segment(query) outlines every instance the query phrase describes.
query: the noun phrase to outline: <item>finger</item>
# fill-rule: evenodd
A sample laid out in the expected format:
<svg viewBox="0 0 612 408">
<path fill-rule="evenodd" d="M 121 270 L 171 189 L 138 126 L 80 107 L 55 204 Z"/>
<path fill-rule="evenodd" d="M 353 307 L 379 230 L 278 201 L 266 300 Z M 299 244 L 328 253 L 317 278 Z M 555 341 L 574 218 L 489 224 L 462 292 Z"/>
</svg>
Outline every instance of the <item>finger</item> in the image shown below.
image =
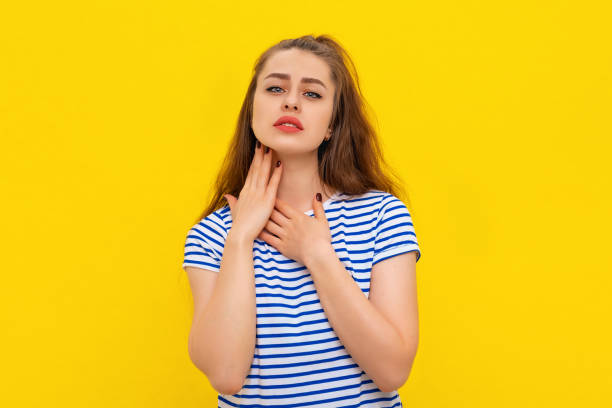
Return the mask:
<svg viewBox="0 0 612 408">
<path fill-rule="evenodd" d="M 278 238 L 271 234 L 265 231 L 262 231 L 261 234 L 263 238 L 263 240 L 276 248 L 279 248 L 280 244 L 282 241 Z"/>
<path fill-rule="evenodd" d="M 272 171 L 271 165 L 272 149 L 267 146 L 263 147 L 262 145 L 263 156 L 261 168 L 261 172 L 258 179 L 257 184 L 258 189 L 263 189 L 267 186 L 270 175 Z"/>
<path fill-rule="evenodd" d="M 252 162 L 253 170 L 252 177 L 250 183 L 251 188 L 256 188 L 257 186 L 259 175 L 261 172 L 261 165 L 263 158 L 263 151 L 264 147 L 263 142 L 260 147 L 256 149 L 256 153 L 253 159 L 253 164 Z"/>
<path fill-rule="evenodd" d="M 276 200 L 275 206 L 283 215 L 289 219 L 295 218 L 299 215 L 297 211 L 287 203 L 281 200 L 277 197 Z"/>
<path fill-rule="evenodd" d="M 235 197 L 230 194 L 227 194 L 223 197 L 225 197 L 230 207 L 230 213 L 234 214 L 233 213 L 233 210 L 236 202 L 237 200 Z"/>
<path fill-rule="evenodd" d="M 277 164 L 273 171 L 267 187 L 266 193 L 268 194 L 269 199 L 273 199 L 276 197 L 279 183 L 281 178 L 282 170 L 283 172 L 283 166 L 279 159 L 276 164 Z"/>
<path fill-rule="evenodd" d="M 265 226 L 265 229 L 271 233 L 279 237 L 280 237 L 284 236 L 284 229 L 274 222 L 269 220 Z"/>
<path fill-rule="evenodd" d="M 321 220 L 325 220 L 327 223 L 327 219 L 325 213 L 325 212 L 322 201 L 317 200 L 315 195 L 312 200 L 313 206 L 313 212 L 315 216 L 316 219 Z"/>
<path fill-rule="evenodd" d="M 289 221 L 287 217 L 286 217 L 280 212 L 274 208 L 270 218 L 273 221 L 278 225 L 282 227 L 284 227 L 287 223 Z"/>
<path fill-rule="evenodd" d="M 247 176 L 245 180 L 245 185 L 250 185 L 250 183 L 253 177 L 253 172 L 255 159 L 257 155 L 257 151 L 259 150 L 257 146 L 257 141 L 256 139 L 254 150 L 253 158 L 249 167 L 249 172 L 248 170 Z"/>
</svg>

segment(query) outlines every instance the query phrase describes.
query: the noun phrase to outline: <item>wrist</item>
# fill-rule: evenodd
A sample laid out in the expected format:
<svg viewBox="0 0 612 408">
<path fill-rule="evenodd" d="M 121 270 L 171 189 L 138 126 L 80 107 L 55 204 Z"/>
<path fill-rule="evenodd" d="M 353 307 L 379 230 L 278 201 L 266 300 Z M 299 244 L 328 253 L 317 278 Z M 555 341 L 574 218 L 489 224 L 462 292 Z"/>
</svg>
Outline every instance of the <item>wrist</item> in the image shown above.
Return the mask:
<svg viewBox="0 0 612 408">
<path fill-rule="evenodd" d="M 252 246 L 254 242 L 254 239 L 242 233 L 237 230 L 230 228 L 226 240 L 226 244 L 229 244 L 237 246 Z"/>
<path fill-rule="evenodd" d="M 330 259 L 337 258 L 336 251 L 330 243 L 323 245 L 318 245 L 312 246 L 304 257 L 304 264 L 309 270 L 311 267 L 315 267 L 320 263 L 328 263 Z"/>
</svg>

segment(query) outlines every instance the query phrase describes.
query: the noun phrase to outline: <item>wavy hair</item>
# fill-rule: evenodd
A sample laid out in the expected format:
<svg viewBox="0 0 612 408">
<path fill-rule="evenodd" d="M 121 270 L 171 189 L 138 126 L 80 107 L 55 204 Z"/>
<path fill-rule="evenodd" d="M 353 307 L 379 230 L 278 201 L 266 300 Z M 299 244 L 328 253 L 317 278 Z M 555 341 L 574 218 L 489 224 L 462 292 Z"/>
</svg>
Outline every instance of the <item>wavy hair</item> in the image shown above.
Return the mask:
<svg viewBox="0 0 612 408">
<path fill-rule="evenodd" d="M 267 49 L 255 62 L 252 77 L 241 107 L 233 137 L 216 179 L 208 206 L 194 222 L 198 222 L 203 218 L 228 204 L 223 194 L 231 194 L 237 198 L 243 187 L 253 158 L 256 139 L 251 126 L 253 111 L 253 102 L 258 78 L 267 60 L 276 52 L 296 48 L 310 52 L 327 62 L 331 70 L 331 76 L 336 88 L 330 126 L 332 133 L 329 141 L 324 140 L 318 148 L 318 173 L 323 186 L 328 186 L 347 195 L 362 195 L 372 188 L 393 194 L 403 201 L 408 198 L 397 174 L 385 161 L 377 133 L 368 116 L 367 103 L 361 92 L 358 76 L 352 59 L 343 47 L 329 35 L 306 35 L 293 39 L 285 39 Z M 394 176 L 398 181 L 392 180 L 390 174 Z"/>
</svg>

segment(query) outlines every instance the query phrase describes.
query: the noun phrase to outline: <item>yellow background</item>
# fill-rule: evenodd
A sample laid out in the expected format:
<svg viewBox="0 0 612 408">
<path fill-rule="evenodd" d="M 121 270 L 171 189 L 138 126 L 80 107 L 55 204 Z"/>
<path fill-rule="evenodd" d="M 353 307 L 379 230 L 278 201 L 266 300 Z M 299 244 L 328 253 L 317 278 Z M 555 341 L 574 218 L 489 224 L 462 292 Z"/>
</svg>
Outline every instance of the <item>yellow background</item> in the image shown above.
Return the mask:
<svg viewBox="0 0 612 408">
<path fill-rule="evenodd" d="M 604 1 L 480 1 L 462 2 L 210 2 L 194 1 L 4 2 L 0 8 L 0 150 L 2 258 L 0 406 L 11 407 L 216 407 L 216 393 L 189 359 L 186 346 L 193 311 L 189 283 L 181 266 L 186 232 L 206 204 L 207 193 L 233 130 L 255 57 L 283 38 L 328 33 L 336 37 L 354 57 L 367 101 L 374 110 L 389 162 L 401 173 L 410 197 L 412 215 L 423 256 L 418 265 L 420 345 L 410 378 L 399 391 L 405 407 L 603 407 L 612 405 L 612 303 L 611 218 L 612 54 L 611 11 Z"/>
</svg>

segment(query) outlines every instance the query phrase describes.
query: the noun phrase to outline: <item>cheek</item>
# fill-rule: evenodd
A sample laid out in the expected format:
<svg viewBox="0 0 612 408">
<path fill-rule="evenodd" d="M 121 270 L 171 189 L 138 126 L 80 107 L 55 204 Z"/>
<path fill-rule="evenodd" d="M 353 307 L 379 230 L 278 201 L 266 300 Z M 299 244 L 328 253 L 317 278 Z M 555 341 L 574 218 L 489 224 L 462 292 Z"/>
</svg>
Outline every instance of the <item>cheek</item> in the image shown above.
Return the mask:
<svg viewBox="0 0 612 408">
<path fill-rule="evenodd" d="M 258 95 L 256 94 L 253 101 L 253 116 L 260 120 L 267 112 L 271 110 L 272 106 L 269 99 L 264 95 Z"/>
<path fill-rule="evenodd" d="M 255 126 L 259 126 L 263 119 L 262 117 L 264 112 L 262 102 L 257 98 L 254 99 L 253 108 L 253 123 Z"/>
<path fill-rule="evenodd" d="M 325 101 L 319 101 L 322 103 L 317 104 L 318 106 L 317 105 L 318 114 L 322 117 L 331 117 L 331 116 L 333 109 L 333 101 L 332 99 L 328 97 Z"/>
<path fill-rule="evenodd" d="M 330 105 L 321 106 L 317 111 L 316 116 L 315 114 L 316 120 L 316 126 L 321 129 L 325 130 L 329 126 L 332 114 L 333 107 L 330 103 Z"/>
<path fill-rule="evenodd" d="M 251 125 L 252 129 L 259 139 L 263 141 L 271 130 L 271 121 L 273 117 L 273 112 L 270 104 L 263 95 L 259 97 L 255 96 L 253 103 L 253 109 Z"/>
</svg>

